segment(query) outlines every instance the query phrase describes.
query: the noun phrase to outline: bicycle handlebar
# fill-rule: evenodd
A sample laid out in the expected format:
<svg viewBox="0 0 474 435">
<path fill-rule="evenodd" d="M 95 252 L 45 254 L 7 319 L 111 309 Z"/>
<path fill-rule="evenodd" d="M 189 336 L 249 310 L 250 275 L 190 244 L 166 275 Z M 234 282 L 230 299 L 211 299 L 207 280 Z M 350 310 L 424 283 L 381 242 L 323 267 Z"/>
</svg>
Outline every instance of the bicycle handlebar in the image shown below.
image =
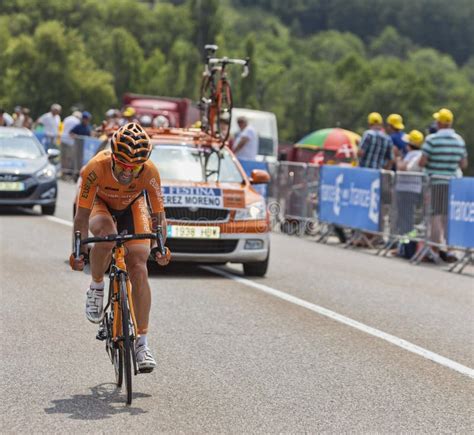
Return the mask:
<svg viewBox="0 0 474 435">
<path fill-rule="evenodd" d="M 249 72 L 249 68 L 250 58 L 242 59 L 235 59 L 224 57 L 222 58 L 208 58 L 208 62 L 207 60 L 208 65 L 221 65 L 225 67 L 228 64 L 234 64 L 241 65 L 245 68 L 242 74 L 242 78 L 247 76 Z"/>
<path fill-rule="evenodd" d="M 92 237 L 86 238 L 81 240 L 81 235 L 80 231 L 76 231 L 74 237 L 74 257 L 78 260 L 81 254 L 80 249 L 81 245 L 84 245 L 92 243 L 111 242 L 126 242 L 132 240 L 141 240 L 145 239 L 152 240 L 156 240 L 158 245 L 157 248 L 162 255 L 166 255 L 166 251 L 162 231 L 162 227 L 158 225 L 156 233 L 130 234 L 113 234 L 107 235 L 103 237 Z"/>
</svg>

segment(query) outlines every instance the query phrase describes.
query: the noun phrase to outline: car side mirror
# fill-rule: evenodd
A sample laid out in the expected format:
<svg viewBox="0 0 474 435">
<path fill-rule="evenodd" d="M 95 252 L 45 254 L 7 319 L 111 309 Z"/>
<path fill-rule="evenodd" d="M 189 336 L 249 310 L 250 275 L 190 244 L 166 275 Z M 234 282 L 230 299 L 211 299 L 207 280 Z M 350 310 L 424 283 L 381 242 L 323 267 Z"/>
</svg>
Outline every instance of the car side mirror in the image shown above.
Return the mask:
<svg viewBox="0 0 474 435">
<path fill-rule="evenodd" d="M 60 153 L 61 152 L 57 149 L 51 148 L 50 147 L 47 151 L 48 158 L 50 161 L 55 159 L 55 158 L 59 157 Z"/>
<path fill-rule="evenodd" d="M 270 176 L 268 172 L 264 170 L 257 169 L 253 169 L 255 170 L 252 170 L 250 180 L 251 184 L 268 184 L 270 181 Z"/>
</svg>

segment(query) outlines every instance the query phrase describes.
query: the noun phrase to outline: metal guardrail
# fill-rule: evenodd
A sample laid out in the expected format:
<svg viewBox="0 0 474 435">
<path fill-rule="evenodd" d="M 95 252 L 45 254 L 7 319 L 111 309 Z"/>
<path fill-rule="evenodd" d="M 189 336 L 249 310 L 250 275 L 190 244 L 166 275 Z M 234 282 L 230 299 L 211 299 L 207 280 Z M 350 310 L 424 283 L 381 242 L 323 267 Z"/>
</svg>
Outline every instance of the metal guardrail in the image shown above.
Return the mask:
<svg viewBox="0 0 474 435">
<path fill-rule="evenodd" d="M 319 222 L 319 199 L 320 167 L 314 165 L 301 163 L 279 162 L 268 165 L 271 176 L 268 199 L 273 228 L 292 235 L 313 235 L 316 241 L 326 242 L 331 235 L 337 235 L 341 241 L 347 240 L 344 247 L 351 247 L 361 242 L 376 249 L 376 254 L 386 255 L 400 243 L 410 240 L 418 243 L 419 248 L 410 261 L 414 264 L 418 264 L 428 256 L 436 262 L 440 261 L 438 250 L 456 249 L 464 251 L 464 256 L 449 269 L 461 272 L 468 263 L 474 261 L 473 249 L 449 246 L 447 239 L 447 226 L 449 202 L 448 193 L 449 177 L 434 176 L 428 177 L 425 173 L 381 171 L 380 196 L 380 220 L 379 231 L 367 231 L 355 229 L 348 226 Z"/>
</svg>

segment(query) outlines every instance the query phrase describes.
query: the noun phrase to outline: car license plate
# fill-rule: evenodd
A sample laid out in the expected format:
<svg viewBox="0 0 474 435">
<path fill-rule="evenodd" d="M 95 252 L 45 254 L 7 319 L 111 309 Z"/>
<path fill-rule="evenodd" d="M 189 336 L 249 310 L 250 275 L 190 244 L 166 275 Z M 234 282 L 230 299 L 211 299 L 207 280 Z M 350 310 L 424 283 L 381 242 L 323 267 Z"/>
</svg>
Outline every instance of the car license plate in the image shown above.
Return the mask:
<svg viewBox="0 0 474 435">
<path fill-rule="evenodd" d="M 213 239 L 218 239 L 220 236 L 220 227 L 216 226 L 209 227 L 205 226 L 187 226 L 167 225 L 167 236 L 171 238 L 190 238 Z"/>
<path fill-rule="evenodd" d="M 25 190 L 24 183 L 22 182 L 0 182 L 0 191 L 21 191 Z"/>
</svg>

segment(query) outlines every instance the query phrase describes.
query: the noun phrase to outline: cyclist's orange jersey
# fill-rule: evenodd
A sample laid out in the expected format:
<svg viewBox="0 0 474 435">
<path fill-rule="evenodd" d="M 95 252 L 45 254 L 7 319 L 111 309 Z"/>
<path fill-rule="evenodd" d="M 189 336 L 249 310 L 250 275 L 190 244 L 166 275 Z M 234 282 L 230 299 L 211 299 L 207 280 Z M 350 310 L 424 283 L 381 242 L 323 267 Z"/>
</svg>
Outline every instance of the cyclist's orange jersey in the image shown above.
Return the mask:
<svg viewBox="0 0 474 435">
<path fill-rule="evenodd" d="M 83 208 L 92 209 L 94 204 L 94 200 L 96 196 L 102 200 L 110 209 L 117 210 L 122 210 L 126 208 L 145 190 L 148 195 L 152 213 L 156 213 L 164 211 L 160 177 L 158 170 L 152 161 L 146 161 L 143 168 L 137 177 L 128 185 L 122 185 L 115 178 L 112 172 L 112 153 L 109 151 L 102 151 L 89 161 L 87 165 L 82 169 L 81 174 L 82 181 L 78 196 L 78 206 Z"/>
</svg>

